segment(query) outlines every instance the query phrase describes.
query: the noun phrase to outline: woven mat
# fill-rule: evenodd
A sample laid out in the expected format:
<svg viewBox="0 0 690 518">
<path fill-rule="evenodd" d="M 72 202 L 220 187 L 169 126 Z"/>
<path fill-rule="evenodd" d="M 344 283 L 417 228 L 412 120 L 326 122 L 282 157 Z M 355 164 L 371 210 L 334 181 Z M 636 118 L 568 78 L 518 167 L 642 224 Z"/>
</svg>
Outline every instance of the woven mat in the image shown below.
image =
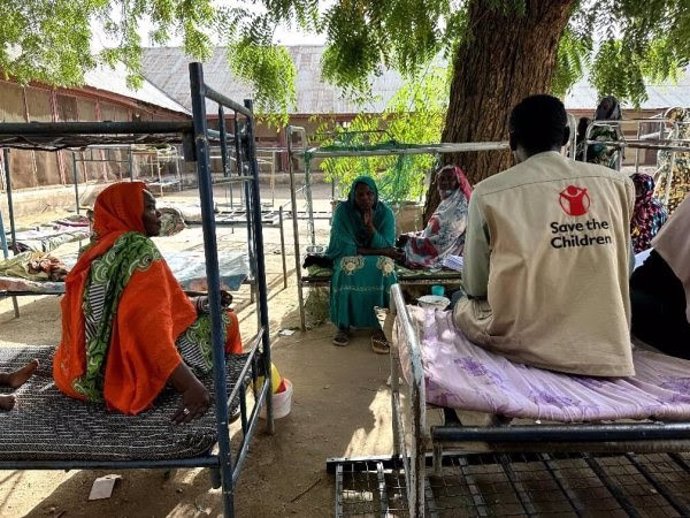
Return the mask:
<svg viewBox="0 0 690 518">
<path fill-rule="evenodd" d="M 208 453 L 216 442 L 216 429 L 215 414 L 212 409 L 199 419 L 188 424 L 176 425 L 169 420 L 181 402 L 180 396 L 172 389 L 166 389 L 154 403 L 154 408 L 137 416 L 129 416 L 107 411 L 103 405 L 87 403 L 72 399 L 59 392 L 52 380 L 52 345 L 39 347 L 0 348 L 0 369 L 4 372 L 21 367 L 33 358 L 39 358 L 40 369 L 27 383 L 14 392 L 17 402 L 13 411 L 0 413 L 0 460 L 157 460 L 195 457 Z M 232 389 L 246 360 L 246 355 L 232 357 L 227 363 L 228 392 Z M 201 382 L 214 394 L 212 380 L 210 376 Z M 0 393 L 12 393 L 9 388 L 0 388 Z"/>
</svg>

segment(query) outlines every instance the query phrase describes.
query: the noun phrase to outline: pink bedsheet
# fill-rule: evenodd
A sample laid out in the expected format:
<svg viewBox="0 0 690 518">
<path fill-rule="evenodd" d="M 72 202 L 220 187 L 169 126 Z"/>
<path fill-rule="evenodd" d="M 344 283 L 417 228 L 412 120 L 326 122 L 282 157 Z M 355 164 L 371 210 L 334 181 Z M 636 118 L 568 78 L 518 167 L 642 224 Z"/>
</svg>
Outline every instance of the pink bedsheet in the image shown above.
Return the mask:
<svg viewBox="0 0 690 518">
<path fill-rule="evenodd" d="M 416 306 L 407 306 L 419 334 L 422 352 L 427 402 L 446 407 L 492 413 L 514 418 L 524 418 L 568 422 L 655 418 L 661 420 L 685 420 L 690 418 L 690 362 L 653 352 L 640 350 L 633 351 L 637 376 L 629 378 L 591 378 L 557 373 L 510 362 L 503 357 L 489 352 L 473 344 L 453 325 L 451 312 L 422 309 Z M 401 361 L 406 379 L 410 380 L 407 347 L 400 346 Z M 402 332 L 398 325 L 394 332 L 396 344 L 402 344 Z"/>
</svg>

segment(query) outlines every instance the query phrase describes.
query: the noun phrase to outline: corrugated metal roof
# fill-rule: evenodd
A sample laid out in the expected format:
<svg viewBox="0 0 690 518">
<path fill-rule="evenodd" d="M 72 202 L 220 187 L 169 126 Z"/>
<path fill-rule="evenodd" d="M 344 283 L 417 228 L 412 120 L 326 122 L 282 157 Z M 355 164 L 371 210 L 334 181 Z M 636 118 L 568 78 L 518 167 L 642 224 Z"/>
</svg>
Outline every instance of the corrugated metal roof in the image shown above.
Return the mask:
<svg viewBox="0 0 690 518">
<path fill-rule="evenodd" d="M 321 58 L 326 46 L 320 45 L 287 46 L 297 70 L 296 90 L 297 94 L 297 106 L 289 112 L 295 114 L 344 114 L 364 112 L 380 113 L 404 82 L 396 71 L 382 69 L 380 75 L 373 77 L 372 100 L 364 106 L 360 106 L 343 97 L 339 88 L 323 81 L 321 74 Z M 193 60 L 185 55 L 182 48 L 175 47 L 144 48 L 143 65 L 145 77 L 190 111 L 191 107 L 189 87 L 188 63 Z M 212 56 L 204 65 L 205 81 L 219 92 L 236 101 L 253 97 L 251 87 L 231 73 L 223 47 L 217 47 Z M 662 109 L 674 106 L 690 106 L 690 72 L 686 70 L 677 83 L 655 84 L 648 85 L 648 100 L 642 105 L 642 109 Z M 584 80 L 575 85 L 565 99 L 566 109 L 595 109 L 599 99 L 595 90 Z M 215 103 L 209 102 L 206 109 L 216 111 Z"/>
<path fill-rule="evenodd" d="M 296 66 L 297 72 L 296 84 L 297 104 L 289 113 L 310 114 L 329 114 L 366 112 L 373 113 L 381 113 L 391 98 L 403 84 L 401 77 L 396 71 L 382 70 L 381 74 L 373 78 L 373 99 L 363 107 L 356 104 L 343 97 L 339 88 L 323 81 L 321 74 L 321 58 L 325 47 L 321 45 L 287 46 Z M 192 59 L 184 53 L 182 48 L 176 47 L 145 48 L 142 61 L 145 77 L 191 111 L 188 64 Z M 204 74 L 206 83 L 222 94 L 238 102 L 253 97 L 251 86 L 234 76 L 230 70 L 224 48 L 218 46 L 209 60 L 204 63 Z M 206 109 L 216 111 L 216 104 L 208 101 Z"/>
<path fill-rule="evenodd" d="M 160 89 L 145 78 L 141 88 L 137 90 L 130 88 L 126 83 L 127 72 L 123 64 L 119 63 L 114 69 L 107 67 L 102 67 L 86 72 L 85 77 L 85 86 L 100 90 L 118 94 L 133 99 L 176 112 L 189 114 L 192 112 L 173 99 L 164 91 Z"/>
</svg>

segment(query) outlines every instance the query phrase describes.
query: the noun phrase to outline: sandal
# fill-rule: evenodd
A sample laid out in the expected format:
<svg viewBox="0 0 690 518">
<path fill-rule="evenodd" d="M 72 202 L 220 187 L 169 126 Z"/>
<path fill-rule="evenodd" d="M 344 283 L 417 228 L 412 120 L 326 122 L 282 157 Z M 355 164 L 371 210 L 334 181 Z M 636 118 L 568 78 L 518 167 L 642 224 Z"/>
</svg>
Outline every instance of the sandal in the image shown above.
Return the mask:
<svg viewBox="0 0 690 518">
<path fill-rule="evenodd" d="M 347 346 L 349 343 L 349 337 L 346 331 L 341 329 L 336 334 L 332 341 L 333 345 L 341 347 Z"/>
<path fill-rule="evenodd" d="M 378 354 L 390 354 L 390 345 L 381 331 L 377 331 L 372 334 L 371 339 L 371 347 L 373 351 Z"/>
</svg>

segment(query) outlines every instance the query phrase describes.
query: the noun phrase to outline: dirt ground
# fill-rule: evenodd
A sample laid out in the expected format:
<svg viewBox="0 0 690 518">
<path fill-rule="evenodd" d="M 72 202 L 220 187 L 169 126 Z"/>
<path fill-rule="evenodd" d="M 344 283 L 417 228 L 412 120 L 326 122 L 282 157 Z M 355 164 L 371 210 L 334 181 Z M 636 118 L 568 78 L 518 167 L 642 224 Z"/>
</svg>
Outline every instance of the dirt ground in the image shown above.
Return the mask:
<svg viewBox="0 0 690 518">
<path fill-rule="evenodd" d="M 334 515 L 334 479 L 326 473 L 326 460 L 330 457 L 377 455 L 391 454 L 392 446 L 390 423 L 390 396 L 386 383 L 389 373 L 389 358 L 371 352 L 367 333 L 356 336 L 346 348 L 333 347 L 330 342 L 334 330 L 329 323 L 303 333 L 298 330 L 290 336 L 279 336 L 280 329 L 297 329 L 299 322 L 294 272 L 291 223 L 285 222 L 289 282 L 287 289 L 283 289 L 279 231 L 273 227 L 264 228 L 267 270 L 270 289 L 269 310 L 274 362 L 282 374 L 293 382 L 294 390 L 292 413 L 287 417 L 276 421 L 276 434 L 270 437 L 261 428 L 253 442 L 250 454 L 243 469 L 236 494 L 236 512 L 239 517 L 325 517 Z M 109 500 L 90 502 L 87 498 L 94 479 L 110 472 L 79 470 L 69 471 L 0 471 L 0 517 L 180 517 L 217 516 L 222 514 L 219 490 L 211 489 L 207 471 L 194 469 L 169 472 L 158 470 L 113 471 L 123 477 Z M 21 316 L 15 319 L 10 299 L 0 300 L 0 346 L 27 344 L 57 344 L 60 333 L 58 297 L 24 297 L 19 299 Z M 235 294 L 235 304 L 239 312 L 243 336 L 250 337 L 256 328 L 256 314 L 249 302 L 249 290 L 244 287 Z M 161 248 L 180 249 L 199 248 L 202 241 L 199 227 L 185 230 L 176 236 L 157 239 Z M 218 229 L 219 250 L 228 249 L 247 243 L 243 227 Z M 19 221 L 23 226 L 51 219 L 57 213 L 48 211 Z M 327 222 L 321 221 L 317 228 L 318 243 L 327 241 Z M 288 199 L 285 190 L 277 193 L 276 205 Z M 73 251 L 77 245 L 71 244 L 59 249 L 57 253 Z M 197 193 L 185 192 L 180 197 L 194 201 Z M 216 201 L 222 201 L 228 195 L 217 188 Z"/>
</svg>

